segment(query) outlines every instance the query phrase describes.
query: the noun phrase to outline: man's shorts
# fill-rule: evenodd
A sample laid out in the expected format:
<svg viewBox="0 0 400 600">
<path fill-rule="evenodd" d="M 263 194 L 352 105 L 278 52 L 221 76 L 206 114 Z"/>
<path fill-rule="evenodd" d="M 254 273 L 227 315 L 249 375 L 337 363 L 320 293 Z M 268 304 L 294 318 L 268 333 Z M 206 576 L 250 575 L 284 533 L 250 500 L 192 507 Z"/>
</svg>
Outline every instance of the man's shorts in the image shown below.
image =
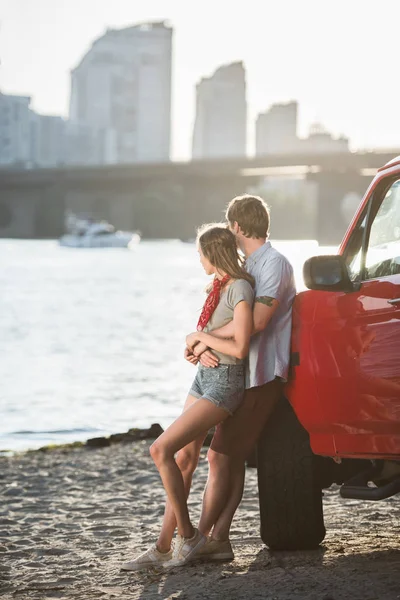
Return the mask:
<svg viewBox="0 0 400 600">
<path fill-rule="evenodd" d="M 243 401 L 232 418 L 228 419 L 217 425 L 215 431 L 211 444 L 211 449 L 218 453 L 233 456 L 238 456 L 244 459 L 248 457 L 253 450 L 256 443 L 266 423 L 269 419 L 276 405 L 283 393 L 283 382 L 278 376 L 274 380 L 260 386 L 247 389 L 245 392 Z"/>
<path fill-rule="evenodd" d="M 200 363 L 196 376 L 189 392 L 190 395 L 196 398 L 203 398 L 209 400 L 218 407 L 223 409 L 232 415 L 242 402 L 244 397 L 245 385 L 245 376 L 244 365 L 232 365 L 220 364 L 214 368 L 204 367 Z"/>
</svg>

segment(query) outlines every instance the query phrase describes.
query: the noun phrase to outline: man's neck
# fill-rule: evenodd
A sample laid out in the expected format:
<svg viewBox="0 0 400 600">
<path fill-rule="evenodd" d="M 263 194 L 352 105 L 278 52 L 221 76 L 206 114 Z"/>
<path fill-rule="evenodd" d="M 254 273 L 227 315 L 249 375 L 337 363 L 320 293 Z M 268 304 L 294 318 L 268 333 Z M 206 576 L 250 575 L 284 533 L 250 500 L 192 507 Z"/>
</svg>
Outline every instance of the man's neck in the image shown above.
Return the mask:
<svg viewBox="0 0 400 600">
<path fill-rule="evenodd" d="M 247 238 L 243 236 L 240 241 L 240 245 L 243 252 L 246 258 L 247 258 L 262 246 L 265 244 L 266 240 L 265 238 Z"/>
</svg>

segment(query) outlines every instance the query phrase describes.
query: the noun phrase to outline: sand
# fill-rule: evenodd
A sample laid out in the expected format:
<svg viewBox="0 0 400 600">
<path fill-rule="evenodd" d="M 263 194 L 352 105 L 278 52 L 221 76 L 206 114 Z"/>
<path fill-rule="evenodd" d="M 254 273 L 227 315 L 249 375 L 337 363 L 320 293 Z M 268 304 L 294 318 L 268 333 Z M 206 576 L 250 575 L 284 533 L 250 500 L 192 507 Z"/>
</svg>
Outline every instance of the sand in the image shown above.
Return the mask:
<svg viewBox="0 0 400 600">
<path fill-rule="evenodd" d="M 0 596 L 5 599 L 61 599 L 86 600 L 119 598 L 126 599 L 222 599 L 263 598 L 282 600 L 391 600 L 400 599 L 400 552 L 399 529 L 400 505 L 397 496 L 378 503 L 340 499 L 337 486 L 325 492 L 324 506 L 327 535 L 323 545 L 317 551 L 284 553 L 270 552 L 260 540 L 256 470 L 248 468 L 245 495 L 232 529 L 235 561 L 223 564 L 198 563 L 166 573 L 151 571 L 138 573 L 120 572 L 120 564 L 146 548 L 156 537 L 163 510 L 164 492 L 148 452 L 150 442 L 146 440 L 127 445 L 117 444 L 107 448 L 55 450 L 0 458 Z M 194 481 L 190 504 L 191 511 L 196 521 L 207 474 L 205 448 Z"/>
</svg>

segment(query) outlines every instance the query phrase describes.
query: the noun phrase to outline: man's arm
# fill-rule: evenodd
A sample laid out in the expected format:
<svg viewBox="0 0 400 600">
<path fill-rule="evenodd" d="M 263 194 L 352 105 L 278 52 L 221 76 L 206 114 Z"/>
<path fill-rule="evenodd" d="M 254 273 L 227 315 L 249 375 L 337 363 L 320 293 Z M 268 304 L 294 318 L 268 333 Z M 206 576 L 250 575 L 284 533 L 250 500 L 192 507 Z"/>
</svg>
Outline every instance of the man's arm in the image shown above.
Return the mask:
<svg viewBox="0 0 400 600">
<path fill-rule="evenodd" d="M 272 318 L 279 305 L 279 301 L 274 298 L 267 296 L 260 296 L 255 298 L 253 312 L 253 330 L 252 335 L 256 334 L 265 329 Z"/>
<path fill-rule="evenodd" d="M 253 335 L 265 329 L 271 319 L 279 304 L 277 299 L 267 296 L 261 296 L 255 298 L 253 310 L 253 324 L 252 335 Z M 222 327 L 214 330 L 211 333 L 212 336 L 224 339 L 228 339 L 233 338 L 235 333 L 233 319 L 231 321 Z"/>
<path fill-rule="evenodd" d="M 234 337 L 235 331 L 233 319 L 225 325 L 219 328 L 212 330 L 211 334 L 215 337 L 222 339 L 230 339 Z"/>
<path fill-rule="evenodd" d="M 255 299 L 253 311 L 253 325 L 252 336 L 265 329 L 279 305 L 278 300 L 268 296 L 262 296 Z M 210 349 L 201 349 L 204 351 L 197 353 L 195 350 L 195 355 L 199 357 L 201 364 L 206 367 L 214 367 L 218 365 L 219 361 Z M 234 336 L 234 325 L 232 320 L 229 323 L 222 327 L 211 332 L 213 336 L 226 339 L 233 338 Z"/>
</svg>

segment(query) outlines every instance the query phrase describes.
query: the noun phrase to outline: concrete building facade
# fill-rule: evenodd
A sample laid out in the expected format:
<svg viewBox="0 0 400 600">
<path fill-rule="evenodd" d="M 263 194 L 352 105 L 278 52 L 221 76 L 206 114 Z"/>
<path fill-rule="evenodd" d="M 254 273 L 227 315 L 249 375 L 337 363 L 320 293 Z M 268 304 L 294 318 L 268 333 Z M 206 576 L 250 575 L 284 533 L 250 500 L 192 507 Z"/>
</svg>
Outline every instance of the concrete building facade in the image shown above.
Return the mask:
<svg viewBox="0 0 400 600">
<path fill-rule="evenodd" d="M 5 94 L 0 93 L 0 166 L 12 166 L 20 168 L 34 168 L 39 167 L 48 168 L 57 167 L 65 164 L 67 143 L 66 138 L 66 123 L 64 119 L 58 116 L 39 115 L 30 108 L 30 97 Z"/>
<path fill-rule="evenodd" d="M 146 23 L 119 30 L 108 29 L 102 37 L 95 41 L 78 66 L 71 73 L 70 121 L 76 132 L 80 130 L 80 135 L 86 134 L 102 141 L 100 163 L 168 162 L 170 154 L 171 120 L 171 74 L 172 52 L 172 29 L 164 23 Z"/>
<path fill-rule="evenodd" d="M 297 121 L 298 103 L 293 101 L 286 104 L 273 104 L 268 111 L 258 115 L 256 122 L 256 156 L 271 154 L 296 152 L 296 145 L 298 141 L 297 134 Z"/>
<path fill-rule="evenodd" d="M 31 122 L 30 97 L 26 96 L 8 95 L 0 93 L 0 165 L 17 166 L 24 166 L 30 162 L 31 158 Z"/>
<path fill-rule="evenodd" d="M 202 79 L 196 87 L 196 114 L 192 142 L 192 159 L 206 159 L 236 157 L 244 157 L 246 153 L 247 112 L 246 93 L 246 76 L 244 67 L 242 62 L 237 62 L 219 68 L 211 77 Z"/>
<path fill-rule="evenodd" d="M 37 167 L 50 168 L 62 166 L 66 161 L 67 157 L 66 122 L 62 117 L 56 116 L 40 115 L 32 112 L 31 117 L 31 128 L 30 132 L 31 138 L 31 160 L 32 166 Z"/>
</svg>

